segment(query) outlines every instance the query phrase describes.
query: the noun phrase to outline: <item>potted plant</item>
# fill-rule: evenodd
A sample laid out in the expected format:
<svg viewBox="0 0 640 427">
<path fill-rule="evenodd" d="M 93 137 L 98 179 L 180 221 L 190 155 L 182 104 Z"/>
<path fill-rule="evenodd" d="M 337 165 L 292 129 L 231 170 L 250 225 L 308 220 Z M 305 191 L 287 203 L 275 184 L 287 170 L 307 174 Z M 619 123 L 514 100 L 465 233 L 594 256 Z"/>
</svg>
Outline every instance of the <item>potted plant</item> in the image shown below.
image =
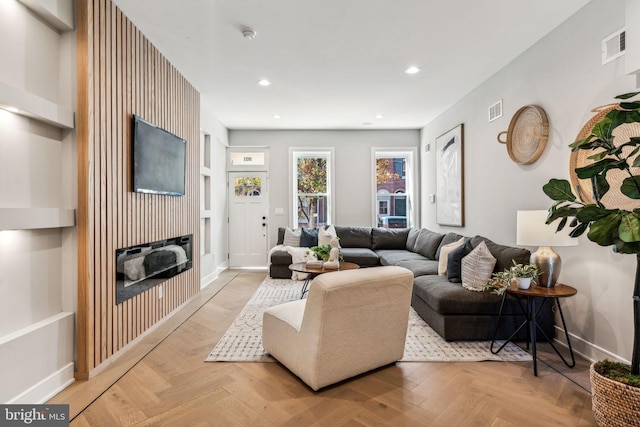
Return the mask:
<svg viewBox="0 0 640 427">
<path fill-rule="evenodd" d="M 506 290 L 510 286 L 515 282 L 520 289 L 528 289 L 532 281 L 534 281 L 541 273 L 539 267 L 534 264 L 518 264 L 513 260 L 513 266 L 500 272 L 493 273 L 491 278 L 484 284 L 484 290 L 498 295 L 502 295 Z"/>
<path fill-rule="evenodd" d="M 552 179 L 543 186 L 543 192 L 555 202 L 549 209 L 548 224 L 559 220 L 558 231 L 567 226 L 571 228 L 570 236 L 577 237 L 587 233 L 588 239 L 602 246 L 610 246 L 616 253 L 636 255 L 636 273 L 633 299 L 634 309 L 634 340 L 631 366 L 607 361 L 594 363 L 591 368 L 592 396 L 594 416 L 599 425 L 640 425 L 640 389 L 629 384 L 638 382 L 640 371 L 640 175 L 634 175 L 634 168 L 640 167 L 640 132 L 633 132 L 629 139 L 619 137 L 616 145 L 614 131 L 622 125 L 640 123 L 640 101 L 628 101 L 640 93 L 636 92 L 617 96 L 620 101 L 600 120 L 596 122 L 589 135 L 570 144 L 572 151 L 587 150 L 593 153 L 587 158 L 594 163 L 575 169 L 576 177 L 590 181 L 593 201 L 585 202 L 574 195 L 571 185 L 567 180 Z M 626 376 L 633 379 L 626 385 L 618 379 L 604 377 L 611 366 L 627 372 Z M 606 205 L 602 199 L 613 187 L 621 193 L 621 197 L 609 198 Z M 621 172 L 624 179 L 619 178 Z"/>
</svg>

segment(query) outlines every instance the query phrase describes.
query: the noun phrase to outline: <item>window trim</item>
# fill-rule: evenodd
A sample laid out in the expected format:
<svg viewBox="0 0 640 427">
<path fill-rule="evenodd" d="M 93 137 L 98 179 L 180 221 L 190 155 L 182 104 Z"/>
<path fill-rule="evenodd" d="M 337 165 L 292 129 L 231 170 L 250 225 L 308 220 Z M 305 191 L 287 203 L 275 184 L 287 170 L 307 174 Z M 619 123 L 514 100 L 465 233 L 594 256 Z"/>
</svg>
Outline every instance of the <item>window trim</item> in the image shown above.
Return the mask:
<svg viewBox="0 0 640 427">
<path fill-rule="evenodd" d="M 407 227 L 419 228 L 419 213 L 420 201 L 418 173 L 419 172 L 418 155 L 418 149 L 415 147 L 371 147 L 371 192 L 372 196 L 371 209 L 372 214 L 371 221 L 372 227 L 377 227 L 377 196 L 376 173 L 376 160 L 379 158 L 395 158 L 402 157 L 406 158 L 405 193 L 407 197 Z"/>
<path fill-rule="evenodd" d="M 302 156 L 307 157 L 327 157 L 327 224 L 335 224 L 335 210 L 333 201 L 335 194 L 335 147 L 289 147 L 289 198 L 289 213 L 288 224 L 294 229 L 298 228 L 297 219 L 297 159 Z"/>
</svg>

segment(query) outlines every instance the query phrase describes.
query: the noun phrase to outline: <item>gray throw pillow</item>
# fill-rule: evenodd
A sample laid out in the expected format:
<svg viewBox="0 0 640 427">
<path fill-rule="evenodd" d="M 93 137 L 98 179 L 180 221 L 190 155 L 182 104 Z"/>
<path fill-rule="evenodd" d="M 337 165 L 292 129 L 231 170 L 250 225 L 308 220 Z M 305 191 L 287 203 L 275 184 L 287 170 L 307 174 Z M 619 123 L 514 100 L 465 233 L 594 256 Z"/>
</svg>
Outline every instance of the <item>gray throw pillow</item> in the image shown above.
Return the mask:
<svg viewBox="0 0 640 427">
<path fill-rule="evenodd" d="M 302 228 L 301 232 L 300 241 L 300 247 L 305 247 L 310 248 L 318 245 L 318 229 Z"/>
<path fill-rule="evenodd" d="M 436 260 L 436 252 L 439 247 L 444 235 L 439 233 L 434 232 L 427 229 L 421 229 L 418 235 L 416 242 L 414 251 L 427 258 L 432 260 Z"/>
</svg>

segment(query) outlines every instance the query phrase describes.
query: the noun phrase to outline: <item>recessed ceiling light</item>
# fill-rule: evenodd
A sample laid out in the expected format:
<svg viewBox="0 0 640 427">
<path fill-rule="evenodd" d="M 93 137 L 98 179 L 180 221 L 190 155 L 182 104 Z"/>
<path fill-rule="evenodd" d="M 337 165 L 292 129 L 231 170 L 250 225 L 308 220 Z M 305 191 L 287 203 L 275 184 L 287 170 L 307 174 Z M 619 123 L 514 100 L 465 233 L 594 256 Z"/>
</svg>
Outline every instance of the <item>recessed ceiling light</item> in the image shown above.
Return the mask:
<svg viewBox="0 0 640 427">
<path fill-rule="evenodd" d="M 407 74 L 415 74 L 419 72 L 420 72 L 421 68 L 416 66 L 411 66 L 404 70 L 404 72 Z"/>
<path fill-rule="evenodd" d="M 382 114 L 378 114 L 374 117 L 377 119 L 382 119 L 384 116 Z"/>
<path fill-rule="evenodd" d="M 270 85 L 272 83 L 268 80 L 266 79 L 262 79 L 257 82 L 258 84 L 259 85 L 265 87 Z"/>
<path fill-rule="evenodd" d="M 243 37 L 246 39 L 254 39 L 256 35 L 256 32 L 253 30 L 249 28 L 246 28 L 242 30 Z"/>
<path fill-rule="evenodd" d="M 279 119 L 282 117 L 278 114 L 274 114 L 273 117 L 275 119 Z"/>
</svg>

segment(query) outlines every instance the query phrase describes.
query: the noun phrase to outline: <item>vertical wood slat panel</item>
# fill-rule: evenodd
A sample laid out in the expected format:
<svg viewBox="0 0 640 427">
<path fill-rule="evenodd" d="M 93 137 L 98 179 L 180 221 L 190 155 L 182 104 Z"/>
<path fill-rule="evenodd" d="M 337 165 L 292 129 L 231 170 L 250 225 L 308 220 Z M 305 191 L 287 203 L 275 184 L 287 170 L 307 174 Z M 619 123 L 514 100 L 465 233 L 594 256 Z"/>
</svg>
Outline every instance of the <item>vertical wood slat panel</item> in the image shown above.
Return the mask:
<svg viewBox="0 0 640 427">
<path fill-rule="evenodd" d="M 194 165 L 199 164 L 199 94 L 135 27 L 110 0 L 78 0 L 78 166 L 78 354 L 77 377 L 86 379 L 94 369 L 199 291 L 198 223 L 199 215 L 199 180 Z M 183 198 L 132 193 L 131 122 L 132 114 L 136 114 L 187 140 L 186 194 Z M 157 286 L 119 305 L 115 305 L 115 251 L 119 248 L 192 233 L 193 268 L 162 283 L 164 295 L 160 300 Z"/>
</svg>

